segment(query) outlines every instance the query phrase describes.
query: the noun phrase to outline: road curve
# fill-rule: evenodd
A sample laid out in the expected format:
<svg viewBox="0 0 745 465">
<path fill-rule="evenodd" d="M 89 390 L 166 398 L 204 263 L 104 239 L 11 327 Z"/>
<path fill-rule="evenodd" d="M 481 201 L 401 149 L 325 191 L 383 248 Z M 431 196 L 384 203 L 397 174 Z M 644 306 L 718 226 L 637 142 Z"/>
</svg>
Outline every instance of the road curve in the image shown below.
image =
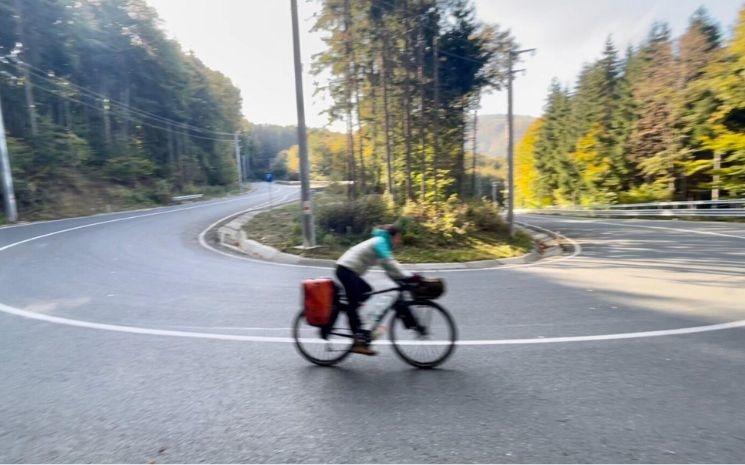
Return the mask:
<svg viewBox="0 0 745 465">
<path fill-rule="evenodd" d="M 234 212 L 265 206 L 270 198 L 263 185 L 248 195 L 189 205 L 4 228 L 0 230 L 0 396 L 0 406 L 0 462 L 566 462 L 745 462 L 745 330 L 731 323 L 745 321 L 745 225 L 734 223 L 587 219 L 524 215 L 519 220 L 559 232 L 581 244 L 581 255 L 489 270 L 443 272 L 450 290 L 442 301 L 456 316 L 463 345 L 441 371 L 418 371 L 408 368 L 383 346 L 379 358 L 351 358 L 336 370 L 308 366 L 286 342 L 290 320 L 298 306 L 298 281 L 327 271 L 237 259 L 206 250 L 197 239 L 205 227 Z M 276 186 L 273 199 L 297 197 L 296 187 Z M 375 273 L 371 281 L 382 286 L 385 278 Z M 145 332 L 120 331 L 111 328 L 141 328 Z M 219 337 L 183 337 L 178 334 L 215 335 Z M 620 339 L 609 335 L 646 334 Z"/>
</svg>

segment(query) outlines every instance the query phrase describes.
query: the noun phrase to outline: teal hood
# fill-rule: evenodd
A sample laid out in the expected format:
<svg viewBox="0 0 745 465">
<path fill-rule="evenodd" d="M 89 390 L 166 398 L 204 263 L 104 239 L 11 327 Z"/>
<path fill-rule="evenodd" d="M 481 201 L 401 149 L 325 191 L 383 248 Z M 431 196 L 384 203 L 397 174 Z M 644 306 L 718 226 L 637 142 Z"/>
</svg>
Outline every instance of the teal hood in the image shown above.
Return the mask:
<svg viewBox="0 0 745 465">
<path fill-rule="evenodd" d="M 392 239 L 389 232 L 383 229 L 375 228 L 372 232 L 372 236 L 376 238 L 382 238 L 383 240 L 378 242 L 375 247 L 375 251 L 378 257 L 382 259 L 388 259 L 392 258 L 392 254 L 393 244 Z"/>
</svg>

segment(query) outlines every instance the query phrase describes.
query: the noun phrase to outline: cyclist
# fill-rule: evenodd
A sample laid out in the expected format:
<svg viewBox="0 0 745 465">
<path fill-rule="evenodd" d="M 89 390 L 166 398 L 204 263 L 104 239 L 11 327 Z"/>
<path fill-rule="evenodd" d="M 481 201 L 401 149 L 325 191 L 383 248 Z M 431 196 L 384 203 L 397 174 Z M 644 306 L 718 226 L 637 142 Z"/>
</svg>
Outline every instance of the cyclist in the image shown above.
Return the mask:
<svg viewBox="0 0 745 465">
<path fill-rule="evenodd" d="M 346 310 L 355 339 L 351 352 L 372 356 L 378 354 L 370 347 L 371 339 L 370 331 L 363 329 L 357 310 L 368 297 L 367 293 L 371 292 L 372 288 L 362 277 L 372 266 L 380 264 L 392 280 L 418 281 L 420 276 L 403 270 L 393 256 L 392 250 L 402 242 L 402 232 L 396 225 L 382 225 L 372 230 L 372 237 L 352 247 L 341 256 L 336 263 L 336 276 L 345 289 L 348 302 Z"/>
</svg>

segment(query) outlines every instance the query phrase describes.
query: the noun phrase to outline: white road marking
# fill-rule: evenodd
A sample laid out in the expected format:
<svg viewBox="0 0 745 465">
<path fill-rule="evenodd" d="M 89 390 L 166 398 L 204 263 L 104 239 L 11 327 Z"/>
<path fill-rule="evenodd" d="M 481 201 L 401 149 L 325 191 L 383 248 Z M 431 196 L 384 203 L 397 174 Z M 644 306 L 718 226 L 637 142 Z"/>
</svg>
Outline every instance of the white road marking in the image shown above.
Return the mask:
<svg viewBox="0 0 745 465">
<path fill-rule="evenodd" d="M 633 228 L 640 228 L 662 230 L 667 230 L 677 232 L 705 235 L 709 235 L 740 239 L 745 239 L 745 236 L 735 235 L 710 231 L 704 231 L 692 229 L 677 228 L 662 226 L 652 226 L 633 223 L 620 223 L 605 221 L 601 221 L 590 219 L 575 219 L 574 217 L 570 217 L 571 219 L 563 220 L 567 222 L 573 222 L 595 224 L 601 224 Z"/>
<path fill-rule="evenodd" d="M 76 327 L 134 334 L 244 342 L 283 343 L 294 343 L 293 337 L 255 336 L 168 330 L 121 325 L 99 323 L 41 314 L 16 308 L 0 303 L 0 311 L 9 314 L 31 319 L 52 323 Z M 456 340 L 457 345 L 468 346 L 513 345 L 602 341 L 680 335 L 707 332 L 745 327 L 745 319 L 732 322 L 676 329 L 597 335 L 562 337 L 551 337 L 511 339 Z M 401 345 L 445 345 L 448 341 L 401 341 Z M 302 338 L 303 342 L 310 343 L 322 343 L 326 341 L 315 338 Z M 390 341 L 380 341 L 375 344 L 390 345 Z"/>
<path fill-rule="evenodd" d="M 244 197 L 202 204 L 181 208 L 167 210 L 137 215 L 122 217 L 109 220 L 91 223 L 55 231 L 26 239 L 0 247 L 0 252 L 4 251 L 22 244 L 49 237 L 69 232 L 106 224 L 154 216 L 176 213 L 184 211 L 235 202 L 237 201 L 246 200 Z M 270 203 L 267 202 L 253 207 L 250 209 L 258 209 L 266 206 Z"/>
<path fill-rule="evenodd" d="M 562 261 L 572 259 L 581 254 L 582 249 L 579 243 L 572 239 L 550 230 L 534 225 L 526 223 L 518 223 L 524 226 L 538 229 L 558 237 L 568 242 L 573 246 L 574 252 L 570 255 L 563 256 L 544 259 L 532 263 L 497 265 L 493 267 L 483 268 L 438 269 L 437 268 L 427 269 L 418 268 L 414 270 L 418 272 L 439 273 L 470 272 L 489 271 L 502 270 L 525 267 L 530 267 L 539 265 L 552 264 Z M 327 271 L 333 267 L 330 266 L 322 266 L 297 264 L 274 262 L 226 252 L 215 247 L 208 243 L 205 235 L 217 225 L 232 217 L 239 215 L 244 212 L 240 212 L 228 215 L 216 221 L 201 232 L 198 238 L 200 245 L 209 250 L 227 257 L 266 265 L 323 270 Z M 385 270 L 377 269 L 372 269 L 371 272 L 382 273 Z M 402 265 L 406 270 L 406 264 Z"/>
<path fill-rule="evenodd" d="M 135 334 L 249 342 L 263 342 L 290 343 L 294 342 L 292 337 L 253 336 L 168 330 L 121 325 L 98 323 L 48 315 L 32 312 L 0 303 L 0 311 L 9 314 L 31 319 L 69 326 Z M 745 319 L 732 322 L 676 329 L 599 335 L 518 339 L 493 339 L 456 341 L 458 345 L 468 346 L 534 344 L 615 340 L 688 334 L 745 327 Z M 0 247 L 0 252 L 28 242 L 64 233 L 100 225 L 135 219 L 172 213 L 233 202 L 246 199 L 242 197 L 223 201 L 201 204 L 193 206 L 119 218 L 77 226 L 33 237 Z M 328 269 L 324 267 L 309 267 L 301 265 L 279 264 L 231 255 L 213 248 L 206 243 L 204 236 L 211 227 L 228 218 L 249 211 L 262 209 L 270 203 L 265 202 L 238 213 L 234 213 L 216 222 L 200 234 L 199 239 L 202 245 L 224 255 L 256 262 L 268 264 Z M 581 252 L 581 246 L 576 241 L 561 235 L 554 233 L 570 242 L 575 249 L 574 254 L 542 262 L 551 263 L 578 256 Z M 482 269 L 430 270 L 440 272 L 495 270 L 534 265 L 530 264 L 506 265 Z M 402 344 L 413 345 L 446 345 L 447 341 L 403 341 Z M 647 227 L 654 229 L 676 229 L 661 227 L 604 223 L 613 225 Z M 678 230 L 685 232 L 704 234 L 709 232 L 690 230 Z M 304 339 L 305 342 L 324 342 L 319 339 Z M 745 238 L 717 233 L 710 234 L 728 237 Z M 545 228 L 529 225 L 532 227 L 553 233 Z M 390 341 L 382 341 L 381 344 L 390 344 Z"/>
<path fill-rule="evenodd" d="M 28 227 L 37 225 L 92 218 L 122 214 L 129 214 L 154 210 L 159 209 L 167 209 L 173 207 L 165 206 L 153 206 L 155 207 L 150 207 L 112 212 L 105 212 L 87 215 L 49 220 L 44 220 L 27 222 L 23 222 L 16 224 L 11 224 L 0 226 L 0 230 Z M 230 197 L 229 200 L 233 200 L 237 197 L 243 198 L 246 194 L 254 192 L 247 192 L 242 194 L 237 194 L 221 197 L 223 198 Z M 211 205 L 218 204 L 214 201 L 219 199 L 216 199 L 198 201 L 200 205 L 205 203 Z"/>
</svg>

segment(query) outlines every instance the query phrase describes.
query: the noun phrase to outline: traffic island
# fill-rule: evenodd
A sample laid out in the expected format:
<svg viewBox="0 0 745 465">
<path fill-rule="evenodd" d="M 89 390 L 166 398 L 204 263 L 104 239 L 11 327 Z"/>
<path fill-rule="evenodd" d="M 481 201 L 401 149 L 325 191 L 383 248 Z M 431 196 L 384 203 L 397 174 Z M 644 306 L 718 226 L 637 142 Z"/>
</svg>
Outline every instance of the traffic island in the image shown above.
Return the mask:
<svg viewBox="0 0 745 465">
<path fill-rule="evenodd" d="M 349 246 L 369 236 L 357 237 L 353 234 L 341 235 L 319 228 L 318 233 L 321 246 L 310 250 L 295 248 L 302 240 L 299 220 L 300 206 L 294 202 L 259 212 L 251 212 L 240 215 L 218 227 L 215 235 L 215 241 L 221 246 L 256 259 L 279 263 L 299 265 L 333 267 L 336 260 Z M 521 264 L 530 263 L 544 257 L 562 254 L 560 239 L 542 231 L 535 231 L 519 226 L 516 237 L 512 240 L 507 233 L 489 235 L 483 231 L 448 248 L 435 243 L 428 245 L 426 236 L 413 239 L 405 236 L 405 245 L 396 251 L 396 257 L 410 269 L 479 269 L 496 267 L 509 264 Z M 317 205 L 326 203 L 331 209 L 339 199 L 317 196 Z"/>
</svg>

